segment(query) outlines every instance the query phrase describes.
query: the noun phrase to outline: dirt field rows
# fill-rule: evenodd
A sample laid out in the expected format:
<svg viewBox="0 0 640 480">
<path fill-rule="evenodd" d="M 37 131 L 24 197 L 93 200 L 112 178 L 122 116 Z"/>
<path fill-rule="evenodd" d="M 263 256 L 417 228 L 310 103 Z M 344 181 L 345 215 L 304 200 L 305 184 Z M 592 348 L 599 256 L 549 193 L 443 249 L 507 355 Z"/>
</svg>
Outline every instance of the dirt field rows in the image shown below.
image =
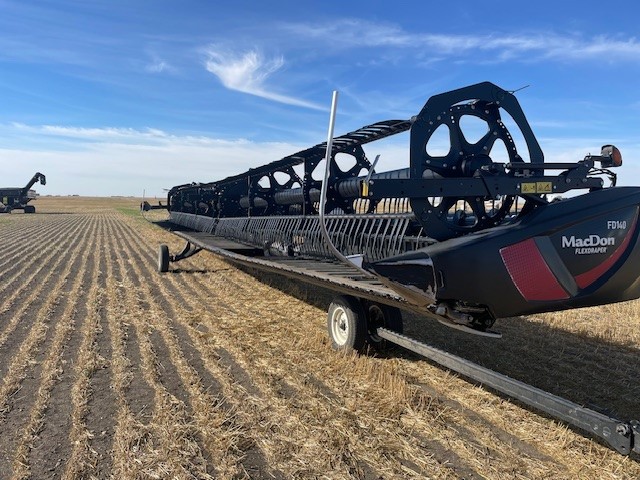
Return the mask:
<svg viewBox="0 0 640 480">
<path fill-rule="evenodd" d="M 613 479 L 640 478 L 639 458 L 621 456 L 561 424 L 527 410 L 402 350 L 386 357 L 341 355 L 331 350 L 325 330 L 327 293 L 237 268 L 205 252 L 173 266 L 169 274 L 156 273 L 156 246 L 166 242 L 174 252 L 182 246 L 177 238 L 145 221 L 137 212 L 135 199 L 39 198 L 37 215 L 10 214 L 0 219 L 0 478 L 141 478 L 156 479 L 179 478 L 318 478 Z M 640 303 L 632 303 L 536 317 L 501 320 L 495 327 L 504 333 L 503 340 L 473 338 L 411 315 L 405 315 L 405 331 L 499 371 L 584 404 L 606 407 L 623 419 L 640 419 Z"/>
</svg>

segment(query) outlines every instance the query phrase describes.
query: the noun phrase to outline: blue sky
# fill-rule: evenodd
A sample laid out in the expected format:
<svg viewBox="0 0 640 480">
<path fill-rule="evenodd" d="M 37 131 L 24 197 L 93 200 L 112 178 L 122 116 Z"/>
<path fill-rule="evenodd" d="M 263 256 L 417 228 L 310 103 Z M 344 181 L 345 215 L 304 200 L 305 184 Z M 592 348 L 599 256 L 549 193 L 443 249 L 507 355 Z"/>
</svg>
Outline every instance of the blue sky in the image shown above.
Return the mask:
<svg viewBox="0 0 640 480">
<path fill-rule="evenodd" d="M 640 41 L 637 19 L 640 13 L 638 2 L 580 2 L 579 7 L 543 0 L 536 2 L 393 2 L 215 1 L 26 1 L 0 0 L 0 185 L 23 185 L 37 170 L 47 174 L 48 185 L 36 187 L 40 194 L 131 195 L 164 196 L 163 188 L 191 181 L 212 181 L 276 159 L 325 140 L 331 91 L 340 91 L 336 135 L 377 121 L 414 116 L 432 94 L 487 80 L 511 91 L 530 84 L 517 95 L 549 161 L 573 161 L 599 151 L 601 144 L 615 143 L 622 151 L 626 163 L 619 172 L 621 185 L 640 184 Z M 408 166 L 408 135 L 402 135 L 373 145 L 366 151 L 370 158 L 382 152 L 379 171 Z"/>
</svg>

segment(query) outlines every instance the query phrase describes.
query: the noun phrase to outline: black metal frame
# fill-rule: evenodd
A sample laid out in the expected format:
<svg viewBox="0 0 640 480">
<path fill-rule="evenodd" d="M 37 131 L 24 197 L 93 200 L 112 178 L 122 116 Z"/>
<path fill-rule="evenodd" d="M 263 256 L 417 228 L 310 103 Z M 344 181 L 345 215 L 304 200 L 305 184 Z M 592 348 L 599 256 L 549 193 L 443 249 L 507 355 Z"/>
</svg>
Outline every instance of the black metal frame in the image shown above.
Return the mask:
<svg viewBox="0 0 640 480">
<path fill-rule="evenodd" d="M 488 200 L 507 195 L 516 195 L 533 198 L 533 195 L 565 193 L 576 188 L 599 189 L 603 187 L 603 180 L 598 177 L 588 177 L 589 173 L 594 166 L 592 160 L 587 159 L 576 163 L 546 163 L 540 168 L 527 164 L 519 165 L 508 164 L 504 165 L 494 164 L 486 170 L 479 170 L 474 177 L 455 177 L 432 179 L 389 179 L 371 180 L 366 188 L 367 198 L 376 199 L 389 198 L 397 195 L 415 200 L 446 195 L 453 197 L 478 197 Z M 567 169 L 558 175 L 551 176 L 538 173 L 542 167 L 546 170 L 559 169 Z M 518 176 L 507 174 L 506 168 L 522 173 Z M 546 202 L 536 196 L 536 201 Z M 429 217 L 421 217 L 428 223 Z"/>
<path fill-rule="evenodd" d="M 170 255 L 168 260 L 172 263 L 180 261 L 190 257 L 202 251 L 202 247 L 198 246 L 193 246 L 190 241 L 187 241 L 182 251 L 176 255 Z"/>
</svg>

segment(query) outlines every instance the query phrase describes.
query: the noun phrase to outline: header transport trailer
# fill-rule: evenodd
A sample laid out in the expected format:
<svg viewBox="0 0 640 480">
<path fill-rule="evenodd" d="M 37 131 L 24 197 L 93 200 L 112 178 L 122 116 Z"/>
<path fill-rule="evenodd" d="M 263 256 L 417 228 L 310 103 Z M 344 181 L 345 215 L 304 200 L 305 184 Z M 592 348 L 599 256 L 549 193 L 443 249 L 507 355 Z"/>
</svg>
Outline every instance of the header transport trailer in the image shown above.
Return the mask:
<svg viewBox="0 0 640 480">
<path fill-rule="evenodd" d="M 35 207 L 32 205 L 28 205 L 29 202 L 37 197 L 37 193 L 30 188 L 38 182 L 42 185 L 46 185 L 46 176 L 38 172 L 37 172 L 24 187 L 0 187 L 0 213 L 9 213 L 13 210 L 18 209 L 22 209 L 26 213 L 35 213 Z"/>
<path fill-rule="evenodd" d="M 513 93 L 486 82 L 433 96 L 412 119 L 382 121 L 333 138 L 337 95 L 335 91 L 327 141 L 247 172 L 210 183 L 193 183 L 171 187 L 167 199 L 169 221 L 160 223 L 187 241 L 183 251 L 171 256 L 166 245 L 159 245 L 158 270 L 165 273 L 171 264 L 206 249 L 239 264 L 276 273 L 330 289 L 337 293 L 328 310 L 327 327 L 334 348 L 362 350 L 397 344 L 600 438 L 621 454 L 640 453 L 640 422 L 623 421 L 591 410 L 405 336 L 399 309 L 411 310 L 462 331 L 497 338 L 501 335 L 491 329 L 496 319 L 628 300 L 640 297 L 638 230 L 640 187 L 615 187 L 616 175 L 611 169 L 622 164 L 621 152 L 613 145 L 605 145 L 599 155 L 589 155 L 573 163 L 545 163 L 544 155 Z M 405 131 L 410 131 L 409 167 L 378 173 L 362 146 Z M 502 116 L 518 135 L 524 146 L 520 151 Z M 143 209 L 155 208 L 144 202 Z"/>
</svg>

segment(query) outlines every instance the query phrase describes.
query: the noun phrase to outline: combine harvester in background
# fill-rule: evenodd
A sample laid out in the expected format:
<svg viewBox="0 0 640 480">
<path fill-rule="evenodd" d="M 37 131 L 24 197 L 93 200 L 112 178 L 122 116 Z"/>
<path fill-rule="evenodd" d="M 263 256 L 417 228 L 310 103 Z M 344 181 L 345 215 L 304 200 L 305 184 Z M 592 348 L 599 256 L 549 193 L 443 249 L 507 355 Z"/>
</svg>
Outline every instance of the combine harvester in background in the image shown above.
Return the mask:
<svg viewBox="0 0 640 480">
<path fill-rule="evenodd" d="M 620 150 L 611 145 L 604 146 L 600 155 L 589 155 L 574 163 L 547 163 L 515 96 L 488 81 L 431 97 L 420 112 L 409 120 L 387 120 L 332 138 L 338 93 L 334 94 L 328 141 L 271 163 L 219 181 L 175 186 L 168 192 L 167 205 L 171 220 L 163 225 L 187 241 L 183 252 L 171 256 L 166 245 L 159 246 L 159 270 L 205 249 L 240 264 L 283 275 L 336 291 L 336 296 L 329 307 L 327 328 L 335 349 L 383 348 L 389 342 L 408 348 L 440 364 L 595 435 L 623 454 L 640 453 L 640 422 L 624 422 L 583 407 L 403 335 L 400 308 L 411 310 L 465 332 L 500 338 L 490 327 L 500 318 L 618 302 L 640 297 L 638 229 L 640 187 L 615 187 L 616 175 L 609 169 L 622 165 Z M 379 173 L 364 153 L 363 145 L 410 130 L 409 168 Z M 524 141 L 526 152 L 518 151 L 514 138 L 501 118 L 506 113 Z M 549 198 L 580 189 L 583 194 L 556 202 Z M 443 150 L 436 142 L 443 138 L 449 143 Z M 501 150 L 505 161 L 495 161 Z"/>
<path fill-rule="evenodd" d="M 27 204 L 38 196 L 38 194 L 30 188 L 38 182 L 42 185 L 46 185 L 46 177 L 38 171 L 24 187 L 8 187 L 4 188 L 0 187 L 0 213 L 9 213 L 13 210 L 18 209 L 22 209 L 26 213 L 35 213 L 35 207 Z"/>
</svg>

